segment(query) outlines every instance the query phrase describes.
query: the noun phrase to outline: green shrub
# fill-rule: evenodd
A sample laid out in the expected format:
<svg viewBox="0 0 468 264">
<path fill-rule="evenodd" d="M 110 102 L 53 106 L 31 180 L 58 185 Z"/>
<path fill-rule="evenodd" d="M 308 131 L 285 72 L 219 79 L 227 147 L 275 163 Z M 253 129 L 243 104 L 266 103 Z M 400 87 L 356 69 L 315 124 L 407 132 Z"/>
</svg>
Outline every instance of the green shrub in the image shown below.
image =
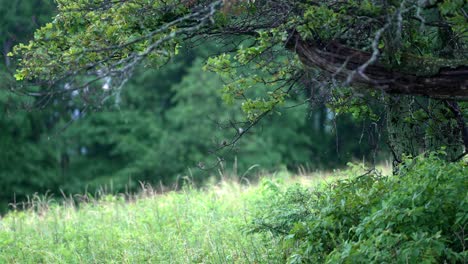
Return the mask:
<svg viewBox="0 0 468 264">
<path fill-rule="evenodd" d="M 467 254 L 465 242 L 466 226 L 468 222 L 468 172 L 466 163 L 448 163 L 438 158 L 436 154 L 431 154 L 426 157 L 407 159 L 398 176 L 384 177 L 375 172 L 338 181 L 328 185 L 309 189 L 297 186 L 284 191 L 271 182 L 263 183 L 263 197 L 251 229 L 252 232 L 269 232 L 281 238 L 284 257 L 291 263 L 465 263 Z"/>
</svg>

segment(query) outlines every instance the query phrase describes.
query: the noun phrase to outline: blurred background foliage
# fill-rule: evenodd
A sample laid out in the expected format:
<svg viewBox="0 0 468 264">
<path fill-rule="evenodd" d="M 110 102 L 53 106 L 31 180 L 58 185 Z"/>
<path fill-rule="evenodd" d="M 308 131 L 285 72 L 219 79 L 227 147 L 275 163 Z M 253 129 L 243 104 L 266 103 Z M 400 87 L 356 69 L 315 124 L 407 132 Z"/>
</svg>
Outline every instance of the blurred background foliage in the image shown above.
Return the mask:
<svg viewBox="0 0 468 264">
<path fill-rule="evenodd" d="M 220 89 L 223 83 L 217 76 L 202 69 L 207 56 L 222 47 L 215 44 L 205 44 L 192 48 L 182 48 L 181 53 L 162 69 L 156 70 L 142 67 L 120 92 L 98 107 L 85 107 L 71 98 L 33 98 L 11 92 L 15 84 L 11 78 L 12 62 L 5 56 L 15 44 L 26 41 L 31 37 L 35 28 L 51 19 L 55 13 L 53 0 L 0 0 L 0 43 L 2 47 L 0 70 L 0 211 L 5 210 L 10 202 L 19 202 L 34 193 L 52 192 L 58 197 L 61 189 L 66 193 L 92 192 L 101 186 L 112 186 L 112 191 L 119 192 L 137 189 L 140 181 L 156 184 L 172 185 L 180 176 L 189 175 L 196 182 L 202 182 L 219 169 L 218 156 L 224 157 L 223 166 L 228 169 L 233 168 L 242 173 L 255 164 L 260 170 L 273 171 L 286 168 L 293 171 L 303 166 L 310 170 L 334 168 L 345 165 L 347 161 L 358 159 L 370 159 L 376 146 L 375 135 L 367 133 L 365 128 L 372 127 L 369 120 L 356 119 L 346 115 L 335 116 L 324 104 L 316 103 L 312 106 L 306 102 L 306 94 L 298 94 L 289 98 L 281 114 L 272 114 L 247 133 L 233 148 L 225 148 L 217 152 L 213 151 L 232 139 L 237 132 L 233 122 L 244 118 L 239 106 L 227 106 L 221 98 Z"/>
</svg>

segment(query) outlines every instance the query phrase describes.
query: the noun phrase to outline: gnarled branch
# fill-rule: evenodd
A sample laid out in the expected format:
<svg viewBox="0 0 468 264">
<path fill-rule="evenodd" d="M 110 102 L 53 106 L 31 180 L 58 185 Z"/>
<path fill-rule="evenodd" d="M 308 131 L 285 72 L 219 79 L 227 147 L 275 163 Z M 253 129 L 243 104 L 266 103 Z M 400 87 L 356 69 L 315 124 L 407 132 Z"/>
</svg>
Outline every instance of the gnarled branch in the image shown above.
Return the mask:
<svg viewBox="0 0 468 264">
<path fill-rule="evenodd" d="M 390 69 L 377 60 L 369 65 L 361 72 L 360 67 L 370 60 L 372 54 L 364 51 L 348 47 L 337 42 L 331 42 L 324 45 L 317 45 L 311 42 L 303 40 L 296 34 L 294 43 L 290 43 L 289 47 L 297 53 L 303 64 L 309 67 L 317 68 L 328 73 L 335 78 L 348 81 L 355 86 L 381 90 L 390 94 L 401 94 L 416 95 L 439 99 L 464 100 L 468 100 L 468 65 L 464 65 L 451 68 L 442 66 L 436 74 L 420 75 L 408 73 L 394 69 Z"/>
</svg>

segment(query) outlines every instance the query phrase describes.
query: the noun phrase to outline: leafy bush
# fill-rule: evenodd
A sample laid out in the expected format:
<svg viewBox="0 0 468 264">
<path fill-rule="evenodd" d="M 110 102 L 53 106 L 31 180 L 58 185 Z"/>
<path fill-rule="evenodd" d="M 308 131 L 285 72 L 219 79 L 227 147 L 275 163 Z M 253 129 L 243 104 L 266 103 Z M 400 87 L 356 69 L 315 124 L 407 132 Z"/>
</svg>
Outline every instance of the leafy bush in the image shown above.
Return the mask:
<svg viewBox="0 0 468 264">
<path fill-rule="evenodd" d="M 283 191 L 271 182 L 264 183 L 262 200 L 251 229 L 252 232 L 269 232 L 281 238 L 281 244 L 285 258 L 291 263 L 418 263 L 463 263 L 468 255 L 465 243 L 466 226 L 468 222 L 467 167 L 466 163 L 449 163 L 442 160 L 435 154 L 431 154 L 427 157 L 408 158 L 397 176 L 384 177 L 374 171 L 360 176 L 355 176 L 323 186 L 310 189 L 298 186 Z"/>
</svg>

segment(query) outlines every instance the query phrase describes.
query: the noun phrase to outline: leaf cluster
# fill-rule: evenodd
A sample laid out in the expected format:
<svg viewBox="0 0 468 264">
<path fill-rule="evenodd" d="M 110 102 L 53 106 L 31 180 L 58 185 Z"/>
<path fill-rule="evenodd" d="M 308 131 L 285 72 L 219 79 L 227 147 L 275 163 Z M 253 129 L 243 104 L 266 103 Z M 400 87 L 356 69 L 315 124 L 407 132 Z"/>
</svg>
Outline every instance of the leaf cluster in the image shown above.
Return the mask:
<svg viewBox="0 0 468 264">
<path fill-rule="evenodd" d="M 468 256 L 465 248 L 467 219 L 467 168 L 465 163 L 448 163 L 442 160 L 435 153 L 428 156 L 405 159 L 405 166 L 398 176 L 384 177 L 372 172 L 317 188 L 309 189 L 298 186 L 285 191 L 268 184 L 264 186 L 264 199 L 256 221 L 252 225 L 252 232 L 269 232 L 282 239 L 283 252 L 289 263 L 421 263 L 463 262 Z"/>
</svg>

